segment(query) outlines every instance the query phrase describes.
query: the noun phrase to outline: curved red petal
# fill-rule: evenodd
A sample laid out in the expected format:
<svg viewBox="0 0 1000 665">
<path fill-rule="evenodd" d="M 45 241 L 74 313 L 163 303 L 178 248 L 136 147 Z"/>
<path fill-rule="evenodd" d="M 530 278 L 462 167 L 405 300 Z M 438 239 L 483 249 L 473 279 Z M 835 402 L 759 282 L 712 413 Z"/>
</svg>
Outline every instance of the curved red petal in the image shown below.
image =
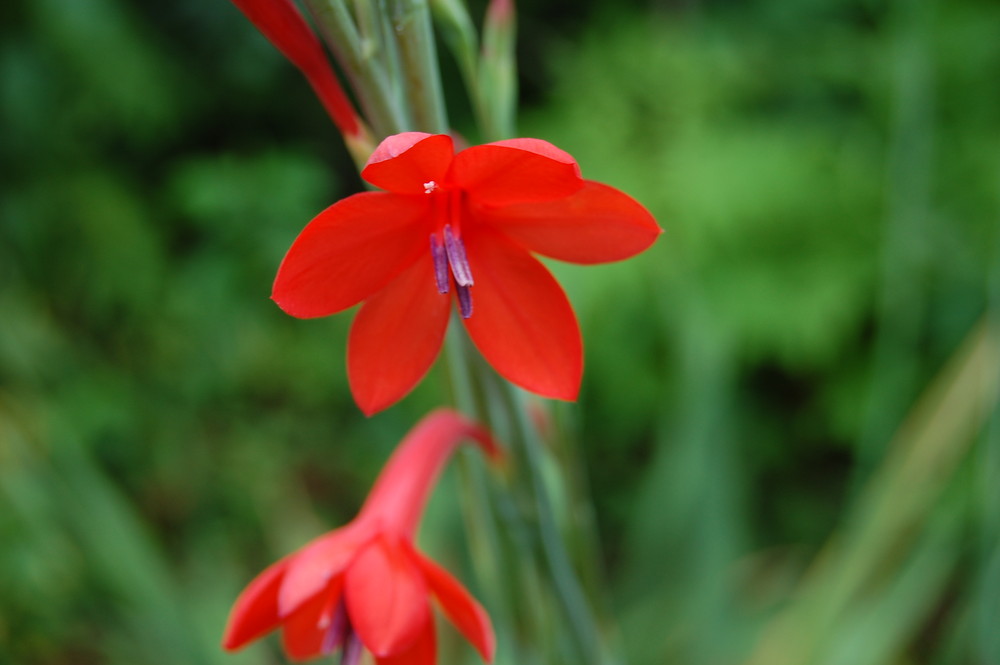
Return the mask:
<svg viewBox="0 0 1000 665">
<path fill-rule="evenodd" d="M 487 229 L 477 229 L 467 235 L 466 247 L 475 282 L 472 288 L 473 314 L 463 321 L 473 341 L 490 364 L 505 378 L 530 391 L 546 397 L 567 400 L 576 400 L 582 375 L 582 343 L 575 315 L 561 288 L 545 267 L 525 250 L 498 234 Z"/>
<path fill-rule="evenodd" d="M 384 466 L 357 518 L 360 521 L 378 523 L 383 530 L 396 532 L 411 537 L 415 532 L 430 493 L 441 471 L 462 440 L 471 439 L 477 442 L 485 453 L 496 460 L 502 453 L 488 431 L 455 411 L 448 409 L 437 409 L 426 416 L 405 436 Z"/>
<path fill-rule="evenodd" d="M 279 616 L 286 617 L 297 611 L 299 607 L 326 588 L 332 579 L 346 568 L 366 543 L 374 535 L 370 528 L 362 522 L 355 522 L 314 540 L 289 557 L 286 573 L 283 578 L 277 600 L 277 608 Z"/>
<path fill-rule="evenodd" d="M 610 262 L 628 258 L 647 249 L 662 231 L 649 211 L 634 199 L 615 188 L 592 181 L 585 181 L 585 187 L 569 197 L 553 201 L 530 204 L 520 204 L 483 210 L 476 220 L 491 224 L 530 250 L 560 260 L 583 264 Z"/>
<path fill-rule="evenodd" d="M 583 185 L 579 167 L 573 158 L 563 151 L 548 143 L 537 139 L 516 139 L 507 141 L 471 147 L 456 155 L 448 176 L 449 183 L 467 191 L 472 204 L 491 205 L 503 205 L 553 200 L 567 196 L 579 190 Z"/>
<path fill-rule="evenodd" d="M 368 192 L 353 195 L 329 207 L 310 222 L 296 239 L 280 265 L 272 291 L 272 298 L 287 313 L 300 318 L 323 316 L 351 307 L 382 288 L 414 261 L 422 252 L 426 253 L 430 228 L 429 203 L 420 197 L 406 197 L 388 193 Z"/>
<path fill-rule="evenodd" d="M 307 78 L 339 129 L 346 135 L 358 135 L 361 131 L 359 121 L 350 102 L 340 85 L 331 67 L 321 44 L 295 5 L 291 0 L 231 0 L 254 24 Z"/>
<path fill-rule="evenodd" d="M 370 183 L 388 191 L 401 194 L 426 194 L 428 182 L 442 183 L 454 156 L 454 149 L 451 137 L 447 135 L 435 135 L 418 132 L 408 132 L 387 137 L 378 146 L 362 171 L 361 176 Z"/>
<path fill-rule="evenodd" d="M 377 657 L 393 656 L 410 648 L 432 622 L 427 597 L 427 590 L 422 574 L 405 550 L 397 543 L 390 543 L 384 538 L 378 538 L 366 547 L 346 571 L 345 586 L 345 600 L 352 625 L 364 645 Z"/>
<path fill-rule="evenodd" d="M 290 559 L 286 558 L 271 565 L 256 577 L 239 595 L 230 613 L 223 639 L 223 647 L 227 650 L 236 650 L 275 629 L 281 622 L 278 607 L 277 596 Z"/>
<path fill-rule="evenodd" d="M 352 393 L 360 409 L 368 416 L 390 406 L 410 392 L 429 370 L 440 350 L 448 324 L 450 295 L 438 293 L 435 284 L 432 261 L 428 250 L 426 257 L 421 258 L 389 285 L 366 301 L 356 316 L 349 335 L 347 351 L 347 368 Z"/>
<path fill-rule="evenodd" d="M 425 629 L 410 648 L 397 654 L 375 658 L 377 665 L 436 665 L 436 637 L 433 624 L 429 622 Z"/>
<path fill-rule="evenodd" d="M 568 164 L 576 165 L 576 160 L 567 152 L 544 140 L 532 138 L 512 138 L 489 143 L 485 145 L 494 146 L 509 147 L 536 153 L 545 157 Z"/>
<path fill-rule="evenodd" d="M 431 560 L 415 552 L 417 562 L 425 576 L 425 580 L 451 622 L 477 650 L 486 662 L 492 662 L 495 653 L 496 641 L 490 618 L 484 609 L 450 573 Z"/>
<path fill-rule="evenodd" d="M 325 644 L 329 644 L 327 637 L 330 609 L 341 593 L 341 582 L 339 578 L 331 581 L 323 593 L 318 594 L 301 606 L 283 621 L 282 642 L 285 651 L 292 660 L 302 661 L 317 657 L 323 653 Z"/>
</svg>

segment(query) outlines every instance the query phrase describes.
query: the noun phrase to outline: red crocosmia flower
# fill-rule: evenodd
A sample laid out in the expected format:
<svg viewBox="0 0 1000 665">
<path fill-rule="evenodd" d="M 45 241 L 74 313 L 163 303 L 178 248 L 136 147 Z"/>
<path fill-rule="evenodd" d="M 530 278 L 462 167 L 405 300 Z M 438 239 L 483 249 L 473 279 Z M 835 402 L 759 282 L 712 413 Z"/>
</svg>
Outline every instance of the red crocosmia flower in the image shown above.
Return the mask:
<svg viewBox="0 0 1000 665">
<path fill-rule="evenodd" d="M 225 649 L 235 650 L 281 626 L 285 651 L 292 660 L 307 660 L 341 648 L 345 665 L 356 665 L 363 649 L 372 652 L 378 665 L 433 665 L 435 661 L 435 631 L 428 598 L 434 596 L 449 619 L 488 662 L 492 661 L 496 641 L 489 616 L 454 577 L 416 550 L 414 536 L 427 496 L 445 462 L 461 440 L 472 437 L 491 457 L 499 454 L 487 432 L 452 411 L 440 410 L 429 415 L 411 431 L 388 462 L 358 516 L 347 525 L 321 537 L 267 568 L 241 594 L 232 609 L 223 642 Z"/>
<path fill-rule="evenodd" d="M 410 132 L 388 137 L 375 150 L 361 174 L 365 180 L 386 191 L 355 194 L 329 207 L 310 222 L 294 242 L 279 269 L 271 296 L 286 313 L 303 318 L 329 315 L 363 302 L 351 329 L 348 345 L 348 371 L 352 392 L 361 409 L 369 415 L 403 398 L 427 372 L 442 346 L 454 293 L 458 311 L 475 345 L 495 369 L 508 380 L 542 396 L 573 401 L 577 397 L 582 371 L 582 346 L 576 318 L 560 286 L 532 253 L 581 264 L 615 261 L 635 255 L 650 246 L 661 231 L 648 211 L 632 198 L 611 187 L 581 178 L 579 167 L 571 155 L 540 139 L 514 139 L 468 148 L 455 154 L 450 136 Z"/>
</svg>

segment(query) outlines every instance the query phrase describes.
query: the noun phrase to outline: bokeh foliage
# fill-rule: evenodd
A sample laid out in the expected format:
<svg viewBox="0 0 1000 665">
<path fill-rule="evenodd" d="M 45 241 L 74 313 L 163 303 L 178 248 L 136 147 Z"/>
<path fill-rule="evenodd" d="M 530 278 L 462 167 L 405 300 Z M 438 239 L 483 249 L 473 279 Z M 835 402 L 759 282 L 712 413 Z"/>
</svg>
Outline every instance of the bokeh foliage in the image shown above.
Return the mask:
<svg viewBox="0 0 1000 665">
<path fill-rule="evenodd" d="M 576 429 L 607 565 L 602 582 L 620 620 L 616 638 L 633 663 L 777 663 L 773 645 L 792 663 L 999 663 L 1000 533 L 1000 429 L 978 427 L 995 401 L 994 384 L 996 333 L 974 326 L 1000 305 L 1000 8 L 993 2 L 827 0 L 630 4 L 596 1 L 571 4 L 521 4 L 523 134 L 549 139 L 578 158 L 586 176 L 619 186 L 648 205 L 667 231 L 654 249 L 632 263 L 596 268 L 554 265 L 580 316 L 588 350 L 582 402 L 555 411 Z M 351 516 L 396 439 L 444 394 L 437 373 L 400 406 L 366 421 L 348 399 L 342 357 L 349 315 L 305 323 L 285 316 L 266 299 L 276 265 L 295 234 L 320 208 L 361 186 L 338 137 L 301 79 L 227 2 L 10 2 L 0 10 L 0 165 L 0 663 L 281 663 L 273 642 L 230 657 L 216 647 L 229 604 L 246 579 L 273 559 Z M 458 566 L 465 556 L 452 485 L 446 477 L 423 534 L 428 547 Z M 474 137 L 466 109 L 455 101 L 455 126 Z M 939 391 L 917 402 L 934 381 Z"/>
</svg>

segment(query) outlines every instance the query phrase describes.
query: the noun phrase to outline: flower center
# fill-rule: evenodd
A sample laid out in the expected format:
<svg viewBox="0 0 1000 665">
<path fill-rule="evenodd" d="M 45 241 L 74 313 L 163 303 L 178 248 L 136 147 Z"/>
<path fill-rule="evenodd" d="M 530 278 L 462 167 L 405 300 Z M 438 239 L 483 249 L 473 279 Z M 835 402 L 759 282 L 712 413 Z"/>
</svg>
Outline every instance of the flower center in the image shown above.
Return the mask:
<svg viewBox="0 0 1000 665">
<path fill-rule="evenodd" d="M 323 654 L 329 653 L 335 649 L 341 648 L 341 665 L 355 665 L 359 662 L 363 649 L 363 644 L 352 626 L 343 596 L 339 596 L 336 602 L 336 606 L 331 617 L 329 610 L 320 618 L 320 628 L 326 628 L 322 649 Z"/>
<path fill-rule="evenodd" d="M 454 278 L 460 314 L 464 318 L 469 318 L 472 314 L 473 308 L 470 288 L 474 282 L 465 247 L 459 231 L 461 202 L 459 194 L 445 197 L 445 208 L 440 218 L 443 223 L 440 228 L 430 235 L 430 247 L 434 265 L 435 281 L 439 293 L 445 294 L 449 292 L 451 280 L 450 276 Z M 424 184 L 426 193 L 432 193 L 438 186 L 432 181 Z"/>
</svg>

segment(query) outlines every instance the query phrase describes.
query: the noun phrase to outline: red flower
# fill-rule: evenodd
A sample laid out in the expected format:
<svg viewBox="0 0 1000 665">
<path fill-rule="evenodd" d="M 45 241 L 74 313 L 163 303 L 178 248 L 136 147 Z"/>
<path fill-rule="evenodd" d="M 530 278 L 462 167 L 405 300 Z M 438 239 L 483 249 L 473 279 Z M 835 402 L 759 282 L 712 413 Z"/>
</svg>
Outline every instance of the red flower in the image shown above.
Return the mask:
<svg viewBox="0 0 1000 665">
<path fill-rule="evenodd" d="M 463 438 L 473 438 L 493 457 L 498 453 L 488 434 L 453 411 L 440 410 L 429 415 L 408 434 L 385 467 L 358 516 L 351 523 L 317 539 L 266 569 L 241 593 L 231 612 L 222 646 L 235 650 L 281 626 L 285 651 L 292 660 L 308 660 L 341 648 L 345 665 L 355 665 L 364 647 L 370 651 L 379 665 L 432 665 L 435 661 L 435 631 L 427 596 L 434 595 L 450 620 L 488 662 L 492 661 L 496 641 L 488 615 L 455 578 L 417 550 L 412 539 L 428 494 L 445 461 Z"/>
<path fill-rule="evenodd" d="M 338 312 L 364 301 L 349 333 L 348 370 L 352 392 L 361 410 L 370 415 L 400 400 L 421 380 L 438 354 L 447 328 L 452 292 L 469 335 L 486 359 L 504 378 L 542 396 L 568 400 L 577 398 L 582 370 L 582 346 L 576 318 L 560 286 L 531 252 L 584 265 L 625 259 L 649 247 L 661 230 L 641 204 L 614 188 L 582 179 L 574 158 L 551 144 L 537 139 L 514 139 L 469 148 L 455 154 L 450 136 L 411 132 L 388 137 L 379 145 L 361 173 L 368 182 L 387 191 L 355 194 L 329 207 L 310 222 L 294 242 L 279 269 L 271 296 L 285 312 L 298 317 L 318 317 Z"/>
</svg>

